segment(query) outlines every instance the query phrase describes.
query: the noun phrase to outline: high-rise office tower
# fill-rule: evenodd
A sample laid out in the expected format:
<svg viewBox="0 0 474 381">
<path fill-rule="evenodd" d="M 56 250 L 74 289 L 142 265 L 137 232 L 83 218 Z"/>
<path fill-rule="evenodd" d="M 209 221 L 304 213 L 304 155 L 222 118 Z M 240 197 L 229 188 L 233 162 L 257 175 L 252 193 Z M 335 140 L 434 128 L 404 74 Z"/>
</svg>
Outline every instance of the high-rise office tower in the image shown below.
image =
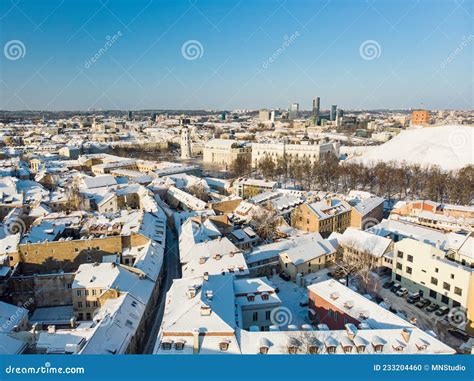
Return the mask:
<svg viewBox="0 0 474 381">
<path fill-rule="evenodd" d="M 337 113 L 337 105 L 333 105 L 331 106 L 330 115 L 330 119 L 331 121 L 335 121 Z"/>
<path fill-rule="evenodd" d="M 313 116 L 319 118 L 320 114 L 320 97 L 315 97 L 317 98 L 313 99 L 313 110 L 312 108 Z"/>
<path fill-rule="evenodd" d="M 289 115 L 289 119 L 292 120 L 297 119 L 299 114 L 299 105 L 298 103 L 294 103 L 290 106 Z"/>
</svg>

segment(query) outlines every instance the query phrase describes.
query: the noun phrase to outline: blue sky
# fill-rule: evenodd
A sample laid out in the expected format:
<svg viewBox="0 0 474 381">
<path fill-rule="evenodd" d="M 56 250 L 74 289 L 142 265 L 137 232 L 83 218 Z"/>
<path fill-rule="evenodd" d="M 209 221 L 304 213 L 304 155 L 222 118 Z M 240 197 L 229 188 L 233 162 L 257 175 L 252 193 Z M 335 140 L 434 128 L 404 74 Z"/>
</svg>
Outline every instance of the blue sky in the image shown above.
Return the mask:
<svg viewBox="0 0 474 381">
<path fill-rule="evenodd" d="M 163 109 L 221 109 L 275 107 L 287 108 L 290 103 L 298 101 L 303 109 L 309 109 L 313 97 L 320 96 L 322 109 L 334 104 L 346 109 L 414 108 L 473 109 L 473 61 L 474 55 L 473 2 L 468 0 L 311 0 L 245 0 L 241 1 L 219 0 L 166 1 L 152 0 L 1 0 L 0 5 L 0 41 L 3 53 L 0 57 L 0 109 L 12 110 Z M 189 41 L 197 41 L 198 56 L 191 61 L 182 54 L 182 46 Z M 21 41 L 25 49 L 18 59 L 5 51 L 12 41 Z M 366 54 L 362 48 L 367 45 L 375 48 L 375 55 Z"/>
</svg>

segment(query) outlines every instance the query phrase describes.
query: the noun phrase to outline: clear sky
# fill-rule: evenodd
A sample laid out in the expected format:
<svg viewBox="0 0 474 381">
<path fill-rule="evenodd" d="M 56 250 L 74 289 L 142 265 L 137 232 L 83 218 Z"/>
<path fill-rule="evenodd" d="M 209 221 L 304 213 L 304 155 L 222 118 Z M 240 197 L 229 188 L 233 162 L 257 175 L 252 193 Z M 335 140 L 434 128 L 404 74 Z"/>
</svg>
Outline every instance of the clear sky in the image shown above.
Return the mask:
<svg viewBox="0 0 474 381">
<path fill-rule="evenodd" d="M 334 104 L 346 109 L 413 108 L 473 109 L 473 61 L 474 57 L 473 0 L 244 0 L 240 1 L 220 0 L 40 0 L 0 0 L 0 109 L 12 110 L 163 109 L 184 109 L 287 108 L 291 102 L 299 102 L 302 109 L 309 109 L 313 97 L 320 96 L 322 109 Z"/>
</svg>

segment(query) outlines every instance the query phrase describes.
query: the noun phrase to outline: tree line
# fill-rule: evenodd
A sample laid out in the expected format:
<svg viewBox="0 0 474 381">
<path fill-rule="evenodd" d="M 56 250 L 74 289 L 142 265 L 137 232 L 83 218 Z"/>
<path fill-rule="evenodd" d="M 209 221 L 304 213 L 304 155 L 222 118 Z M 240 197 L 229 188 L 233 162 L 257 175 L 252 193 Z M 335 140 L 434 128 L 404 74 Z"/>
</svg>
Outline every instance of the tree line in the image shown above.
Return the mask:
<svg viewBox="0 0 474 381">
<path fill-rule="evenodd" d="M 391 162 L 380 162 L 367 165 L 350 162 L 340 162 L 336 156 L 328 156 L 321 160 L 313 163 L 307 158 L 290 160 L 281 156 L 275 160 L 268 156 L 264 156 L 258 163 L 258 169 L 264 178 L 291 184 L 296 187 L 303 190 L 317 190 L 331 192 L 347 192 L 351 190 L 364 190 L 385 198 L 389 200 L 404 199 L 428 199 L 439 202 L 468 205 L 474 197 L 474 166 L 470 165 L 456 171 L 446 171 L 437 166 L 424 167 L 414 164 Z"/>
</svg>

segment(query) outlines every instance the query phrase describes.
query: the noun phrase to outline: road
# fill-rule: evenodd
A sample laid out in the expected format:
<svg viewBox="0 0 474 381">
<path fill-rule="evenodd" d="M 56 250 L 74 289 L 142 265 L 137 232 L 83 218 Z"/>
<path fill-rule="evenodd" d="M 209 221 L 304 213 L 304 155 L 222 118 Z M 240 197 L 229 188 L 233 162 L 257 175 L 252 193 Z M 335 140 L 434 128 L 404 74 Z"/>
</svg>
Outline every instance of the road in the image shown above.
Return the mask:
<svg viewBox="0 0 474 381">
<path fill-rule="evenodd" d="M 152 354 L 162 320 L 163 316 L 166 299 L 166 293 L 170 288 L 174 279 L 181 278 L 181 268 L 179 258 L 178 240 L 175 233 L 171 229 L 167 228 L 166 241 L 166 247 L 164 261 L 164 271 L 158 301 L 154 313 L 152 317 L 153 321 L 148 333 L 148 341 L 144 344 L 143 354 Z"/>
</svg>

